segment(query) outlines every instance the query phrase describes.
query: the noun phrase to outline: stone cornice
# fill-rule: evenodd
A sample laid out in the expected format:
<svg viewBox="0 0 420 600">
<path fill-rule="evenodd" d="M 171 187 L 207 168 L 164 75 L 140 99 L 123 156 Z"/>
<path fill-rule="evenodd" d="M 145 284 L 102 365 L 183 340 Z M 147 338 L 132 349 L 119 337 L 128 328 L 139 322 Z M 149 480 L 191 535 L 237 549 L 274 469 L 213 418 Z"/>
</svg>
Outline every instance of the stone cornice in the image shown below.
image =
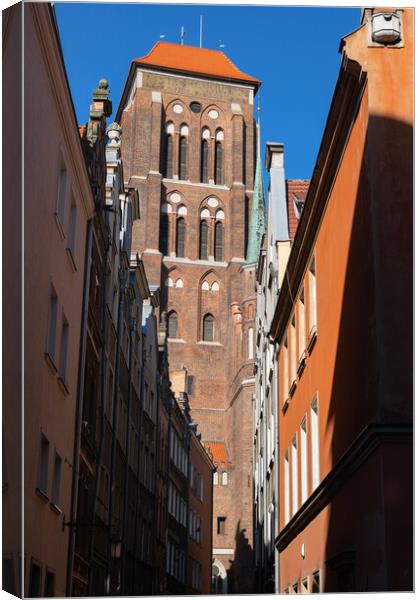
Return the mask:
<svg viewBox="0 0 420 600">
<path fill-rule="evenodd" d="M 365 87 L 367 76 L 359 63 L 350 59 L 344 54 L 340 71 L 321 144 L 305 203 L 305 208 L 302 213 L 291 250 L 286 269 L 288 276 L 283 279 L 269 335 L 278 342 L 281 342 L 300 286 L 306 270 L 317 235 L 345 149 L 347 145 Z"/>
<path fill-rule="evenodd" d="M 71 162 L 74 181 L 78 188 L 86 217 L 90 218 L 94 211 L 94 204 L 85 161 L 82 150 L 76 117 L 66 73 L 53 8 L 49 5 L 34 2 L 25 4 L 25 9 L 32 11 L 33 19 L 44 61 L 45 69 L 50 83 L 50 87 L 61 124 L 62 133 L 68 152 L 68 157 Z M 30 98 L 25 93 L 24 102 L 30 102 Z"/>
<path fill-rule="evenodd" d="M 315 490 L 276 537 L 275 544 L 278 551 L 282 552 L 305 527 L 311 522 L 332 499 L 353 474 L 367 459 L 372 452 L 385 440 L 394 440 L 398 439 L 407 440 L 412 439 L 413 430 L 411 424 L 392 425 L 371 423 L 363 430 Z"/>
</svg>

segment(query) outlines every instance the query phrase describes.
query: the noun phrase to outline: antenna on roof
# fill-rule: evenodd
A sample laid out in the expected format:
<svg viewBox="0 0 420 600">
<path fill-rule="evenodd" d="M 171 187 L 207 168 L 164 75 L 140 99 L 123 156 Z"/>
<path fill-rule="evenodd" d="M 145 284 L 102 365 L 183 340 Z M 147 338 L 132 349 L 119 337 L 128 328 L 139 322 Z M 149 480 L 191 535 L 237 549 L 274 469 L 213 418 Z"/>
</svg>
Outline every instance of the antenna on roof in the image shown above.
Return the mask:
<svg viewBox="0 0 420 600">
<path fill-rule="evenodd" d="M 223 40 L 219 40 L 219 48 L 224 48 L 225 46 L 225 44 L 221 41 Z"/>
<path fill-rule="evenodd" d="M 200 40 L 199 47 L 202 48 L 202 15 L 200 15 Z"/>
<path fill-rule="evenodd" d="M 184 26 L 181 27 L 181 32 L 180 41 L 181 45 L 184 45 L 184 38 L 186 33 L 185 30 Z"/>
</svg>

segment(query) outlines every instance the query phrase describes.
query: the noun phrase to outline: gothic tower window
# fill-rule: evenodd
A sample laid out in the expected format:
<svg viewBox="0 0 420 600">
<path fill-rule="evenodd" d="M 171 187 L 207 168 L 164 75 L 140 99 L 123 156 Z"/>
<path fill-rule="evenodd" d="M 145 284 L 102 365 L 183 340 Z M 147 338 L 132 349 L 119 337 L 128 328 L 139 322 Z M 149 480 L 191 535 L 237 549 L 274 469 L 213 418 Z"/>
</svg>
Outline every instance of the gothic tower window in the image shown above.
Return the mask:
<svg viewBox="0 0 420 600">
<path fill-rule="evenodd" d="M 161 253 L 165 256 L 169 255 L 169 218 L 168 214 L 161 214 L 160 225 L 160 241 L 159 248 Z"/>
<path fill-rule="evenodd" d="M 165 143 L 164 152 L 164 157 L 163 174 L 165 178 L 173 178 L 173 140 L 174 126 L 171 122 L 166 125 Z"/>
<path fill-rule="evenodd" d="M 216 261 L 223 261 L 224 250 L 223 229 L 223 224 L 220 222 L 216 222 L 215 226 L 214 249 L 214 256 Z"/>
<path fill-rule="evenodd" d="M 176 257 L 185 257 L 185 221 L 183 217 L 178 217 L 176 225 Z"/>
<path fill-rule="evenodd" d="M 208 170 L 209 148 L 209 143 L 208 141 L 210 137 L 210 130 L 207 128 L 202 129 L 201 152 L 201 160 L 200 164 L 201 168 L 200 173 L 200 181 L 204 183 L 208 183 Z"/>
<path fill-rule="evenodd" d="M 178 330 L 178 319 L 176 311 L 171 311 L 168 316 L 168 328 L 167 332 L 168 334 L 168 338 L 175 339 L 177 338 Z"/>
<path fill-rule="evenodd" d="M 214 318 L 211 314 L 207 314 L 204 316 L 203 323 L 203 340 L 206 341 L 214 341 Z"/>
<path fill-rule="evenodd" d="M 223 181 L 223 148 L 222 144 L 224 136 L 223 135 L 223 131 L 219 130 L 216 133 L 215 155 L 214 172 L 214 179 L 216 185 L 222 185 Z"/>
<path fill-rule="evenodd" d="M 179 180 L 187 180 L 187 146 L 188 126 L 184 125 L 180 129 L 179 152 Z"/>
<path fill-rule="evenodd" d="M 203 219 L 200 223 L 200 250 L 199 257 L 202 261 L 208 259 L 208 225 L 206 221 L 204 220 Z"/>
</svg>

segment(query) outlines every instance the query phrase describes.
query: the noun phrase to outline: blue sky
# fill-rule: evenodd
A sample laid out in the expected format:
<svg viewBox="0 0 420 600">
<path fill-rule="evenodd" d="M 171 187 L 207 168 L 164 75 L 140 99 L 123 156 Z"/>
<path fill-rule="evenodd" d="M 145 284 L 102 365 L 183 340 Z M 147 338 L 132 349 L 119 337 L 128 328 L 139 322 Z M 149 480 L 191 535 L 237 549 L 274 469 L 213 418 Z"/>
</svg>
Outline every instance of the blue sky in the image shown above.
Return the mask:
<svg viewBox="0 0 420 600">
<path fill-rule="evenodd" d="M 360 25 L 360 8 L 294 7 L 273 6 L 215 5 L 60 3 L 55 7 L 66 67 L 78 120 L 81 125 L 87 121 L 92 92 L 101 77 L 109 80 L 114 112 L 117 108 L 132 59 L 144 56 L 163 34 L 165 41 L 179 43 L 182 25 L 186 31 L 185 43 L 198 47 L 200 14 L 203 18 L 203 47 L 219 49 L 220 44 L 225 44 L 223 50 L 238 68 L 264 81 L 260 91 L 262 156 L 266 140 L 285 143 L 286 178 L 311 178 L 341 61 L 338 51 L 340 39 Z"/>
</svg>

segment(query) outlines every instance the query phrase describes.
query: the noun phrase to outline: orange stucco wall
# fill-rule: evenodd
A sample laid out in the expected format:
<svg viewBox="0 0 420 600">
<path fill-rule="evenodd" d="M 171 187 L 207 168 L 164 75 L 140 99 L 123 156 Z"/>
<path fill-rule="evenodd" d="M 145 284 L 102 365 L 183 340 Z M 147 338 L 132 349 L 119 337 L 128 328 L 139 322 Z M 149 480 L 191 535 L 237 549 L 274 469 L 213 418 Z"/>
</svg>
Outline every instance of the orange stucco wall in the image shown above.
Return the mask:
<svg viewBox="0 0 420 600">
<path fill-rule="evenodd" d="M 283 384 L 279 377 L 279 422 L 280 528 L 284 528 L 284 454 L 291 446 L 293 435 L 297 432 L 299 456 L 299 428 L 304 415 L 308 420 L 308 493 L 312 492 L 310 402 L 317 393 L 319 410 L 320 484 L 367 425 L 374 423 L 385 427 L 410 424 L 412 419 L 412 189 L 413 56 L 412 47 L 412 10 L 403 12 L 404 48 L 368 47 L 367 25 L 346 37 L 344 51 L 367 71 L 367 82 L 313 247 L 316 268 L 317 339 L 286 411 L 282 414 Z M 335 575 L 325 564 L 335 555 L 351 547 L 357 548 L 356 570 L 357 590 L 410 589 L 409 568 L 402 566 L 411 560 L 410 522 L 411 454 L 409 441 L 383 442 L 347 480 L 326 506 L 280 554 L 280 591 L 317 569 L 321 568 L 321 585 L 327 592 L 336 589 Z M 388 527 L 398 519 L 403 506 L 407 511 L 400 530 L 391 540 Z M 309 283 L 306 271 L 305 292 L 306 324 L 309 320 Z M 282 373 L 284 348 L 279 356 L 279 372 Z M 299 506 L 301 506 L 300 470 L 298 466 Z M 302 542 L 306 551 L 304 560 L 300 553 Z M 394 494 L 391 505 L 385 503 Z M 299 326 L 296 310 L 296 331 Z M 396 477 L 392 486 L 392 472 Z"/>
</svg>

